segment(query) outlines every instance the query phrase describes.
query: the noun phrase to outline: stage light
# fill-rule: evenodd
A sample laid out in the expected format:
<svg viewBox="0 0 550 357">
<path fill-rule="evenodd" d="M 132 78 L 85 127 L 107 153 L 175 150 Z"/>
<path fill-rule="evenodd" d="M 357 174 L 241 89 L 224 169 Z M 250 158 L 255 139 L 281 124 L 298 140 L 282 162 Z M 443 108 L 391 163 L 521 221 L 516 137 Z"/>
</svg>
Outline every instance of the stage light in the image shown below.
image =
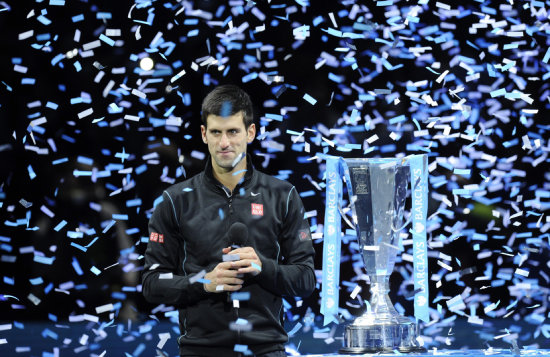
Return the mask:
<svg viewBox="0 0 550 357">
<path fill-rule="evenodd" d="M 146 58 L 141 59 L 139 64 L 141 69 L 145 71 L 149 71 L 149 70 L 153 69 L 154 65 L 154 61 L 149 57 L 144 57 Z"/>
</svg>

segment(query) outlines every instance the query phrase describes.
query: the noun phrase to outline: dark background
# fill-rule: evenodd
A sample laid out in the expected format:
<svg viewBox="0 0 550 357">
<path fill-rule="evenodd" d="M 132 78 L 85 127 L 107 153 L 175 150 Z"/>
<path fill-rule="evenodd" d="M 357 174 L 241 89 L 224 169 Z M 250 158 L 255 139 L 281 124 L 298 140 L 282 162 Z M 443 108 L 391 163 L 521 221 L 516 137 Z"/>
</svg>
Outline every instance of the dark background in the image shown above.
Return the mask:
<svg viewBox="0 0 550 357">
<path fill-rule="evenodd" d="M 165 353 L 175 354 L 175 325 L 164 314 L 171 308 L 148 305 L 140 294 L 140 276 L 147 239 L 147 222 L 157 197 L 170 185 L 198 173 L 206 162 L 193 153 L 208 151 L 200 139 L 200 105 L 203 97 L 217 84 L 234 83 L 249 92 L 255 104 L 256 125 L 270 134 L 250 145 L 256 168 L 292 182 L 301 194 L 314 232 L 321 233 L 324 214 L 323 160 L 313 158 L 318 152 L 347 157 L 391 157 L 427 152 L 434 168 L 430 173 L 430 320 L 422 333 L 429 348 L 473 348 L 522 346 L 547 347 L 548 255 L 548 92 L 548 64 L 543 60 L 549 46 L 547 21 L 538 5 L 472 1 L 449 4 L 455 12 L 406 1 L 356 3 L 350 1 L 282 2 L 159 1 L 137 5 L 130 1 L 70 1 L 59 7 L 46 2 L 2 2 L 0 17 L 1 40 L 0 45 L 0 215 L 0 306 L 1 312 L 0 349 L 12 353 L 22 346 L 31 346 L 31 355 L 58 348 L 80 353 L 122 352 L 151 355 L 161 333 L 173 330 Z M 299 304 L 290 297 L 286 317 L 289 331 L 299 322 L 303 327 L 291 338 L 289 346 L 305 353 L 337 351 L 343 325 L 322 327 L 318 291 Z M 369 295 L 352 236 L 344 236 L 340 308 L 344 320 L 360 314 Z M 412 317 L 410 263 L 400 260 L 392 277 L 392 300 Z M 105 34 L 107 29 L 121 29 L 113 47 L 102 41 L 91 56 L 83 57 L 83 46 Z M 227 31 L 229 18 L 235 28 L 247 23 L 249 27 L 231 42 L 243 47 L 231 49 L 220 38 Z M 529 94 L 534 102 L 490 94 L 499 88 Z M 335 28 L 329 14 L 333 14 L 339 30 L 363 36 L 355 39 L 327 34 L 327 28 Z M 156 62 L 154 72 L 141 73 L 138 59 L 148 56 Z M 282 82 L 242 79 L 250 73 L 284 77 Z M 147 79 L 159 80 L 148 85 L 145 100 L 130 93 Z M 451 312 L 446 301 L 460 294 L 467 307 Z M 500 33 L 492 27 L 472 29 L 483 20 L 505 21 Z M 474 195 L 453 195 L 452 190 L 476 183 L 479 189 Z M 293 28 L 310 25 L 310 35 L 302 41 L 294 39 Z M 322 239 L 315 239 L 316 267 L 321 278 Z M 192 62 L 199 64 L 209 55 L 225 63 L 192 69 Z M 311 149 L 310 153 L 286 131 L 302 132 Z M 97 316 L 99 321 L 86 324 L 73 322 L 74 316 Z M 181 126 L 163 125 L 169 115 L 181 118 Z M 113 313 L 96 313 L 96 307 L 113 303 Z M 35 255 L 56 258 L 50 265 L 36 262 Z M 473 308 L 483 325 L 467 322 Z M 403 114 L 407 119 L 399 125 L 390 125 L 390 119 Z M 349 295 L 357 283 L 363 290 L 354 300 Z M 32 129 L 31 121 L 43 116 L 48 121 Z M 420 99 L 425 93 L 438 103 L 434 107 Z M 282 121 L 265 119 L 267 114 L 285 114 Z M 258 52 L 253 44 L 271 45 L 272 49 Z M 317 70 L 314 65 L 326 56 L 332 59 Z M 283 151 L 271 149 L 269 140 L 285 146 Z M 108 229 L 114 215 L 128 215 Z M 413 47 L 426 47 L 424 54 L 415 57 Z M 90 107 L 94 113 L 81 119 L 77 115 Z M 452 169 L 471 169 L 470 175 L 455 174 Z M 341 150 L 347 144 L 360 144 L 362 149 Z M 163 46 L 150 46 L 160 32 Z M 102 93 L 111 79 L 115 83 L 107 96 Z M 19 35 L 31 29 L 34 35 L 21 41 Z M 184 68 L 186 74 L 172 83 L 170 79 Z M 435 81 L 444 70 L 450 70 L 444 82 Z M 67 232 L 85 232 L 82 238 L 70 238 Z M 46 25 L 36 19 L 41 13 L 52 22 Z M 356 123 L 348 121 L 354 108 L 359 115 Z M 510 70 L 501 70 L 508 60 L 517 62 Z M 302 98 L 307 93 L 318 101 L 313 105 Z M 263 21 L 253 14 L 253 7 L 265 14 Z M 124 119 L 125 115 L 141 116 L 139 122 Z M 76 170 L 91 172 L 95 176 L 79 176 Z M 438 116 L 442 127 L 428 125 Z M 464 136 L 443 135 L 445 126 L 450 126 L 450 133 Z M 84 333 L 90 336 L 86 343 L 77 342 Z M 528 278 L 516 272 L 517 268 L 529 271 Z M 369 145 L 366 140 L 376 134 L 380 138 Z M 417 125 L 428 133 L 415 136 Z M 533 149 L 523 147 L 526 134 Z M 141 39 L 135 39 L 136 26 L 140 25 Z M 63 220 L 68 223 L 58 231 L 53 229 Z M 386 56 L 390 66 L 376 63 Z M 208 21 L 197 10 L 213 15 Z M 86 253 L 70 244 L 87 246 Z M 456 97 L 448 92 L 462 86 Z M 121 112 L 109 110 L 114 102 Z M 321 136 L 337 144 L 332 148 Z M 410 17 L 403 29 L 395 28 Z M 52 64 L 59 53 L 65 58 Z M 463 98 L 463 108 L 453 108 Z M 518 30 L 522 36 L 505 35 Z M 451 273 L 437 262 L 451 266 Z M 495 156 L 494 163 L 482 154 Z M 152 23 L 143 24 L 152 13 Z M 74 58 L 66 54 L 76 49 Z M 504 48 L 516 42 L 517 48 Z"/>
</svg>

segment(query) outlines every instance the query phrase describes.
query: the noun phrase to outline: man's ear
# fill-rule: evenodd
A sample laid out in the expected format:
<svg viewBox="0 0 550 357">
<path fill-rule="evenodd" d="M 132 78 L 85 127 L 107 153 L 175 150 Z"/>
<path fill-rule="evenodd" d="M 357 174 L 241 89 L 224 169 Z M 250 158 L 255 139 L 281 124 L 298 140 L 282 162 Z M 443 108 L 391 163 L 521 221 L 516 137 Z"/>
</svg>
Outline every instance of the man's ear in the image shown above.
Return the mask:
<svg viewBox="0 0 550 357">
<path fill-rule="evenodd" d="M 207 144 L 206 131 L 207 130 L 205 126 L 203 125 L 201 125 L 201 133 L 202 139 L 205 144 Z"/>
<path fill-rule="evenodd" d="M 256 134 L 256 130 L 255 125 L 253 122 L 248 128 L 247 133 L 248 138 L 247 142 L 250 143 L 254 140 Z"/>
</svg>

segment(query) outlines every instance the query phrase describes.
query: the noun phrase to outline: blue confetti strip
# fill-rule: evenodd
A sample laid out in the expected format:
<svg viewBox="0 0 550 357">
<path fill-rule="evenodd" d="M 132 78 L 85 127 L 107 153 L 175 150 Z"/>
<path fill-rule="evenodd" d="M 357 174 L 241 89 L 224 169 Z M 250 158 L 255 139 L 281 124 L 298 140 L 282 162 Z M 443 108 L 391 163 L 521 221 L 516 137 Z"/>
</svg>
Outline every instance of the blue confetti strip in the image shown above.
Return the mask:
<svg viewBox="0 0 550 357">
<path fill-rule="evenodd" d="M 315 105 L 317 101 L 317 100 L 313 98 L 313 97 L 306 93 L 305 95 L 304 93 L 303 99 L 304 99 L 310 103 L 310 104 Z"/>
<path fill-rule="evenodd" d="M 54 227 L 54 230 L 58 232 L 67 224 L 67 221 L 63 220 L 62 221 L 58 223 L 59 224 L 55 226 L 57 227 Z"/>
</svg>

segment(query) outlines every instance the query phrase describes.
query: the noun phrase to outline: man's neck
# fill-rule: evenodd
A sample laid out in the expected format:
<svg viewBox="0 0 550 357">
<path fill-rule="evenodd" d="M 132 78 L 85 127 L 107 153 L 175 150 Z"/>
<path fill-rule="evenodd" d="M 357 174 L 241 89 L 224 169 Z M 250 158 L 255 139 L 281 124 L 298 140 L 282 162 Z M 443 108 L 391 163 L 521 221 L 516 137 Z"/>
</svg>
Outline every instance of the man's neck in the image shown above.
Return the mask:
<svg viewBox="0 0 550 357">
<path fill-rule="evenodd" d="M 218 181 L 232 192 L 246 172 L 247 165 L 246 158 L 238 163 L 232 170 L 228 171 L 224 169 L 213 164 L 213 175 Z M 238 172 L 238 174 L 234 173 Z"/>
</svg>

